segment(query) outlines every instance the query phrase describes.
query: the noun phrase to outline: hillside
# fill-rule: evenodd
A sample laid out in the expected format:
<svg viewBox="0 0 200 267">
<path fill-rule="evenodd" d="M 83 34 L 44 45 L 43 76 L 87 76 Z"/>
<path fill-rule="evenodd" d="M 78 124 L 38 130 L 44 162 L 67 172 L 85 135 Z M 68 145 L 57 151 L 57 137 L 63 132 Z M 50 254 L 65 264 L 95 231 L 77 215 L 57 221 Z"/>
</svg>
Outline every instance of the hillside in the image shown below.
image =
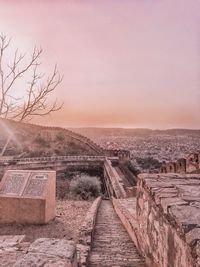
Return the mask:
<svg viewBox="0 0 200 267">
<path fill-rule="evenodd" d="M 24 157 L 52 156 L 53 155 L 98 155 L 102 152 L 100 147 L 87 138 L 78 134 L 76 134 L 69 130 L 57 127 L 46 127 L 32 124 L 24 123 L 20 123 L 9 120 L 0 119 L 0 148 L 2 148 L 6 141 L 8 134 L 12 133 L 13 138 L 9 143 L 9 145 L 4 155 L 6 156 L 13 155 L 20 155 Z"/>
</svg>

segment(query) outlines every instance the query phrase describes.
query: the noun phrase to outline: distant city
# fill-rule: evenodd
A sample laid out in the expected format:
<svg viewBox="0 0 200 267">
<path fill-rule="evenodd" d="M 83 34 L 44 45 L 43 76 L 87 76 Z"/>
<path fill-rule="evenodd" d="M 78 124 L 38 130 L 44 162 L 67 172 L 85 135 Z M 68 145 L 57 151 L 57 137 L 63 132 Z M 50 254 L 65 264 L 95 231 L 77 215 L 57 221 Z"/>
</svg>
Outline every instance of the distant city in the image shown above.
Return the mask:
<svg viewBox="0 0 200 267">
<path fill-rule="evenodd" d="M 147 158 L 151 157 L 158 160 L 159 162 L 170 161 L 176 160 L 176 159 L 187 156 L 191 152 L 195 152 L 200 150 L 200 130 L 187 130 L 182 129 L 162 130 L 136 129 L 114 129 L 86 128 L 74 129 L 77 132 L 87 136 L 103 147 L 109 149 L 126 149 L 130 150 L 132 158 Z"/>
</svg>

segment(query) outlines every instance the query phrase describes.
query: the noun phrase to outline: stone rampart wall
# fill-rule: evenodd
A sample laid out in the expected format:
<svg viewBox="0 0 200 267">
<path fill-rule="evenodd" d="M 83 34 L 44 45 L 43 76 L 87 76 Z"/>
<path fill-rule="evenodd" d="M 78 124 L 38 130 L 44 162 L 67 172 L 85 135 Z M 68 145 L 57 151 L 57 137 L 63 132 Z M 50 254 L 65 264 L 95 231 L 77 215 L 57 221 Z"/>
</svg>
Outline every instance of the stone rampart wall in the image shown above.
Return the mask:
<svg viewBox="0 0 200 267">
<path fill-rule="evenodd" d="M 200 232 L 199 228 L 200 222 L 200 207 L 199 203 L 200 199 L 200 175 L 184 175 L 184 176 L 168 174 L 162 175 L 153 175 L 147 174 L 139 176 L 137 196 L 137 200 L 136 213 L 138 225 L 137 240 L 140 249 L 151 267 L 196 267 L 200 266 Z"/>
<path fill-rule="evenodd" d="M 160 170 L 161 173 L 200 173 L 200 153 L 191 153 L 185 158 L 181 158 L 176 161 L 172 162 L 169 162 L 163 165 L 162 166 Z"/>
<path fill-rule="evenodd" d="M 112 198 L 113 205 L 116 212 L 120 218 L 124 226 L 137 247 L 141 255 L 145 257 L 147 266 L 152 267 L 200 267 L 200 178 L 200 174 L 143 174 L 138 176 L 137 193 L 136 198 L 122 199 Z"/>
</svg>

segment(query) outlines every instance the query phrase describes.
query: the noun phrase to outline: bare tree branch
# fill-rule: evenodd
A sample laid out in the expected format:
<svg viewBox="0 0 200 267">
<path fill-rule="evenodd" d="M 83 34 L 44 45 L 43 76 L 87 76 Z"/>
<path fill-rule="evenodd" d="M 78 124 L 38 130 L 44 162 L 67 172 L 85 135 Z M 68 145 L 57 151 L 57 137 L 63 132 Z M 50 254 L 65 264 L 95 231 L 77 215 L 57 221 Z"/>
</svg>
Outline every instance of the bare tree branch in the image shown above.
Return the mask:
<svg viewBox="0 0 200 267">
<path fill-rule="evenodd" d="M 38 49 L 34 47 L 30 60 L 24 64 L 24 61 L 26 54 L 20 54 L 17 48 L 14 54 L 12 63 L 5 66 L 4 62 L 5 56 L 5 52 L 9 47 L 11 39 L 8 39 L 6 35 L 2 34 L 0 36 L 0 117 L 14 119 L 18 121 L 23 121 L 31 117 L 36 116 L 44 116 L 56 111 L 62 108 L 62 104 L 57 104 L 57 100 L 52 103 L 48 103 L 48 99 L 50 95 L 62 81 L 63 77 L 62 78 L 57 70 L 57 66 L 55 65 L 53 72 L 44 82 L 44 74 L 38 72 L 38 68 L 40 64 L 39 60 L 42 53 L 43 52 L 41 48 Z M 24 76 L 28 72 L 32 72 L 32 76 L 28 83 L 27 92 L 23 99 L 25 100 L 22 103 L 22 98 L 16 97 L 15 91 L 13 89 L 17 81 Z"/>
<path fill-rule="evenodd" d="M 11 63 L 6 62 L 6 56 L 9 49 L 11 40 L 5 34 L 1 33 L 0 36 L 0 118 L 7 118 L 12 119 L 18 121 L 24 121 L 31 120 L 35 116 L 45 116 L 62 108 L 63 104 L 58 104 L 56 99 L 53 103 L 48 101 L 50 96 L 55 90 L 61 82 L 62 82 L 63 78 L 58 71 L 56 64 L 51 75 L 45 80 L 45 74 L 39 72 L 40 60 L 43 51 L 40 47 L 38 50 L 35 46 L 29 60 L 26 59 L 26 54 L 20 54 L 17 48 L 13 55 L 13 59 Z M 19 97 L 16 87 L 20 79 L 26 79 L 26 75 L 30 75 L 29 81 L 27 84 L 27 88 L 22 89 L 26 92 L 23 97 Z"/>
</svg>

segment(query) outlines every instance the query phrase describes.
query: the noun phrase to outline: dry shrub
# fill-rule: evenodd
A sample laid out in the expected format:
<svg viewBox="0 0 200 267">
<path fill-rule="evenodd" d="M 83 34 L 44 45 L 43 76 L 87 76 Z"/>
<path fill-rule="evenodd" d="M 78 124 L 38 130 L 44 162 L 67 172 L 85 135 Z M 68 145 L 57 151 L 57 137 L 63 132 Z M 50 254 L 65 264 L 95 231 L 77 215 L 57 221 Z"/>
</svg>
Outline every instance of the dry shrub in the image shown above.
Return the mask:
<svg viewBox="0 0 200 267">
<path fill-rule="evenodd" d="M 95 198 L 99 196 L 101 192 L 101 183 L 99 178 L 86 175 L 87 174 L 82 174 L 82 175 L 75 177 L 71 180 L 70 185 L 70 191 L 73 195 L 78 196 L 80 196 L 83 200 L 87 200 L 93 198 Z"/>
</svg>

